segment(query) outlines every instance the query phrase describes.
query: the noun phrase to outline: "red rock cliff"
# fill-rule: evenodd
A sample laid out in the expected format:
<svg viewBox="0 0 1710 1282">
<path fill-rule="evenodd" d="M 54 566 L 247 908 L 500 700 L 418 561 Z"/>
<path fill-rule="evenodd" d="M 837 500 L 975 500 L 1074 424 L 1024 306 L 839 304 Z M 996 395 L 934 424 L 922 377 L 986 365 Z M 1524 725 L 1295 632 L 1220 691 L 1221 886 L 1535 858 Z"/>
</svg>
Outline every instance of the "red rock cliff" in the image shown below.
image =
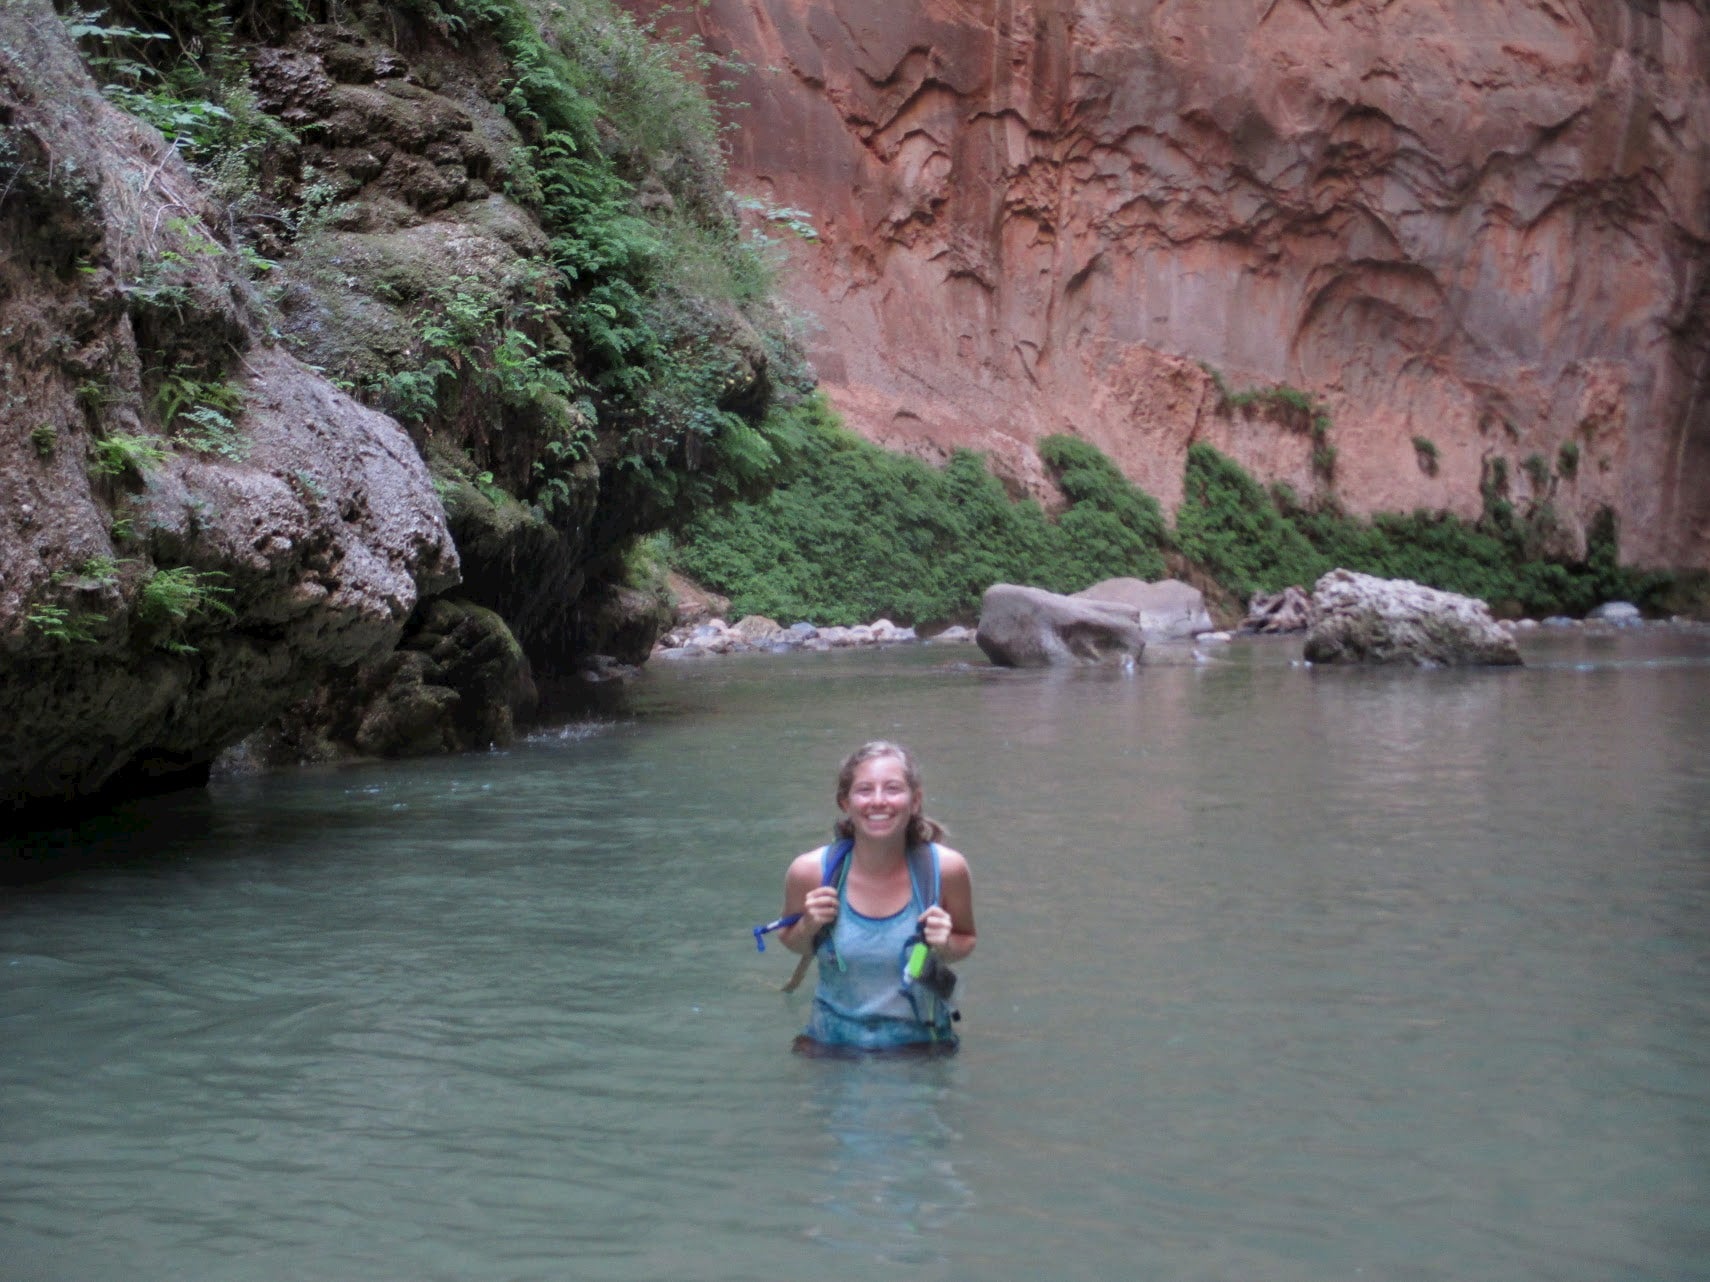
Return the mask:
<svg viewBox="0 0 1710 1282">
<path fill-rule="evenodd" d="M 751 65 L 734 86 L 733 177 L 744 193 L 810 213 L 820 239 L 794 243 L 791 294 L 818 326 L 810 345 L 831 400 L 869 438 L 930 457 L 972 444 L 1029 487 L 1041 482 L 1030 443 L 1048 432 L 1073 431 L 1100 445 L 1140 484 L 1174 507 L 1187 445 L 1204 438 L 1263 477 L 1314 489 L 1311 433 L 1220 405 L 1214 370 L 1232 390 L 1288 384 L 1311 392 L 1331 412 L 1337 494 L 1357 512 L 1426 506 L 1475 515 L 1497 458 L 1518 503 L 1550 498 L 1574 539 L 1603 504 L 1622 517 L 1624 560 L 1710 566 L 1710 27 L 1696 5 L 1665 0 L 1426 0 L 1401 6 L 1381 0 L 931 0 L 884 6 L 861 0 L 710 0 L 692 20 L 709 45 Z"/>
</svg>

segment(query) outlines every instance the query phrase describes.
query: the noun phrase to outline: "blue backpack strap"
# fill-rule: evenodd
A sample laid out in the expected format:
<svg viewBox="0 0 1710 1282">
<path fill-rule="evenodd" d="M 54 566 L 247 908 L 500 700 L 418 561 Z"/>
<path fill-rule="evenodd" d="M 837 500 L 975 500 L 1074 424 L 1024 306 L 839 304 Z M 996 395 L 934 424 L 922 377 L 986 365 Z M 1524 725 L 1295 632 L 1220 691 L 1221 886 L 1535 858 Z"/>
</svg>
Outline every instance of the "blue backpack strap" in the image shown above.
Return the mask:
<svg viewBox="0 0 1710 1282">
<path fill-rule="evenodd" d="M 939 903 L 941 891 L 939 850 L 935 842 L 926 842 L 910 847 L 907 853 L 909 872 L 916 897 L 925 909 Z"/>
<path fill-rule="evenodd" d="M 908 852 L 909 871 L 917 899 L 925 908 L 938 905 L 941 895 L 941 871 L 939 850 L 935 842 L 927 842 L 911 847 Z M 952 1023 L 961 1016 L 952 1004 L 924 991 L 919 992 L 908 984 L 905 976 L 904 991 L 919 1020 L 927 1026 L 933 1043 L 950 1035 Z M 920 1000 L 925 997 L 925 1013 L 921 1010 Z M 931 893 L 922 895 L 922 887 Z"/>
<path fill-rule="evenodd" d="M 831 885 L 840 875 L 847 876 L 847 857 L 853 846 L 853 840 L 846 838 L 822 848 L 821 857 L 822 879 L 821 885 Z M 792 913 L 752 928 L 752 934 L 759 952 L 765 952 L 764 935 L 792 925 L 800 919 L 801 913 Z"/>
<path fill-rule="evenodd" d="M 822 877 L 821 886 L 837 884 L 840 888 L 847 874 L 847 862 L 854 843 L 852 838 L 843 838 L 823 848 L 821 856 Z"/>
</svg>

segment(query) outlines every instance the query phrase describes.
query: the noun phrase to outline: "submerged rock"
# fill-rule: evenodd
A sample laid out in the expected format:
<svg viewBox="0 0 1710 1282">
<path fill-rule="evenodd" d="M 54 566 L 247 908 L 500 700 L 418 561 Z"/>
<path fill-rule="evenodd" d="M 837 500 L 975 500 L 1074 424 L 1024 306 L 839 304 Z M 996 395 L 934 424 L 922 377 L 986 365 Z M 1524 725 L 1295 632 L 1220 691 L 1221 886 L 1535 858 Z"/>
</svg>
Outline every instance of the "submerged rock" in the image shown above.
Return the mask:
<svg viewBox="0 0 1710 1282">
<path fill-rule="evenodd" d="M 1513 636 L 1493 620 L 1485 602 L 1434 589 L 1406 580 L 1387 580 L 1338 568 L 1322 577 L 1314 588 L 1313 605 L 1319 617 L 1305 640 L 1304 658 L 1313 663 L 1412 663 L 1419 666 L 1518 665 L 1521 659 Z"/>
<path fill-rule="evenodd" d="M 1138 658 L 1145 648 L 1140 607 L 1123 603 L 1073 597 L 1018 585 L 996 584 L 985 592 L 975 642 L 995 665 L 1019 667 L 1130 662 Z"/>
</svg>

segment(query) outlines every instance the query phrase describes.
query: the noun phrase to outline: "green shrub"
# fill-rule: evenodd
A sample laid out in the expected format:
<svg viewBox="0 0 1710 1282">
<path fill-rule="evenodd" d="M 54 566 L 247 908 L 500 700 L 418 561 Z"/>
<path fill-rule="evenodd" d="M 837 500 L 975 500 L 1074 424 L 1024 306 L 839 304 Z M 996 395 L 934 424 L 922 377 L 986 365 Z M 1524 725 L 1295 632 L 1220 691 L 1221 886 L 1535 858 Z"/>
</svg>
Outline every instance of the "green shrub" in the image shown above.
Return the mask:
<svg viewBox="0 0 1710 1282">
<path fill-rule="evenodd" d="M 1531 481 L 1534 492 L 1540 492 L 1546 488 L 1551 478 L 1549 464 L 1541 454 L 1533 452 L 1526 457 L 1521 466 Z"/>
<path fill-rule="evenodd" d="M 1551 546 L 1555 512 L 1543 503 L 1522 518 L 1507 499 L 1494 497 L 1507 480 L 1505 461 L 1495 458 L 1486 475 L 1487 517 L 1475 525 L 1441 512 L 1384 513 L 1362 521 L 1325 502 L 1305 508 L 1284 489 L 1269 495 L 1240 467 L 1205 444 L 1190 446 L 1183 503 L 1178 510 L 1176 540 L 1183 553 L 1204 567 L 1220 583 L 1243 596 L 1293 585 L 1309 588 L 1321 574 L 1337 566 L 1382 577 L 1407 579 L 1531 614 L 1582 613 L 1605 599 L 1626 599 L 1648 605 L 1670 589 L 1671 577 L 1620 568 L 1615 517 L 1605 508 L 1588 529 L 1588 550 L 1584 562 L 1568 563 L 1540 556 L 1540 549 Z"/>
<path fill-rule="evenodd" d="M 1182 552 L 1207 570 L 1218 582 L 1244 599 L 1256 591 L 1272 591 L 1291 585 L 1309 586 L 1332 566 L 1279 510 L 1268 493 L 1248 473 L 1212 447 L 1200 441 L 1189 447 L 1184 476 L 1184 495 L 1177 512 L 1176 541 Z"/>
<path fill-rule="evenodd" d="M 170 432 L 174 441 L 198 453 L 215 454 L 233 461 L 242 461 L 249 453 L 249 443 L 241 437 L 233 415 L 240 412 L 245 402 L 244 392 L 223 378 L 209 379 L 193 368 L 181 365 L 154 374 L 155 388 L 152 400 L 154 410 L 163 428 Z"/>
<path fill-rule="evenodd" d="M 794 421 L 801 444 L 787 480 L 765 498 L 698 513 L 681 533 L 671 556 L 679 570 L 731 598 L 733 612 L 843 626 L 882 617 L 913 624 L 972 618 L 986 587 L 1007 580 L 1070 593 L 1109 576 L 1161 577 L 1166 528 L 1156 501 L 1136 490 L 1098 450 L 1074 438 L 1050 438 L 1041 451 L 1072 504 L 1055 524 L 1034 501 L 1013 501 L 977 453 L 958 449 L 941 469 L 882 450 L 843 430 L 818 398 L 807 402 Z"/>
<path fill-rule="evenodd" d="M 1071 505 L 1056 522 L 1061 549 L 1054 575 L 1059 581 L 1079 581 L 1082 587 L 1110 575 L 1111 567 L 1121 567 L 1120 574 L 1150 580 L 1165 576 L 1164 550 L 1170 542 L 1166 521 L 1157 501 L 1131 484 L 1111 460 L 1091 444 L 1075 436 L 1057 435 L 1041 439 L 1038 454 Z"/>
</svg>

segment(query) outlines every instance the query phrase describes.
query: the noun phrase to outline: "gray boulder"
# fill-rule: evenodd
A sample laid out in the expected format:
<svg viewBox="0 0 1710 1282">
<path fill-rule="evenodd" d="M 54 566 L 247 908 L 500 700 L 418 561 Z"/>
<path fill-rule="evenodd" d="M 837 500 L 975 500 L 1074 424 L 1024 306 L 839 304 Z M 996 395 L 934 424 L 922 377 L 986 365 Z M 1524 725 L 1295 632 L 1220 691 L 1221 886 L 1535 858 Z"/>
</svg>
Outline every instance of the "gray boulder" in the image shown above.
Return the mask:
<svg viewBox="0 0 1710 1282">
<path fill-rule="evenodd" d="M 1640 609 L 1632 603 L 1623 601 L 1614 601 L 1601 604 L 1587 613 L 1588 619 L 1617 624 L 1633 624 L 1643 621 Z"/>
<path fill-rule="evenodd" d="M 730 627 L 729 631 L 733 633 L 743 641 L 752 644 L 760 644 L 767 643 L 779 637 L 785 631 L 776 621 L 761 615 L 747 615 Z"/>
<path fill-rule="evenodd" d="M 1186 639 L 1214 628 L 1200 591 L 1177 579 L 1166 579 L 1152 584 L 1139 579 L 1123 577 L 1101 581 L 1073 595 L 1073 599 L 1115 603 L 1134 606 L 1140 611 L 1140 625 L 1147 637 L 1162 639 Z"/>
<path fill-rule="evenodd" d="M 1386 580 L 1338 568 L 1323 576 L 1314 587 L 1313 604 L 1318 617 L 1305 639 L 1304 658 L 1314 663 L 1412 663 L 1419 666 L 1518 665 L 1521 659 L 1513 636 L 1494 622 L 1484 601 L 1429 588 L 1407 580 Z"/>
<path fill-rule="evenodd" d="M 1119 602 L 1073 597 L 1018 585 L 996 584 L 984 593 L 975 642 L 995 665 L 1018 667 L 1131 662 L 1141 655 L 1145 645 L 1139 607 Z"/>
</svg>

